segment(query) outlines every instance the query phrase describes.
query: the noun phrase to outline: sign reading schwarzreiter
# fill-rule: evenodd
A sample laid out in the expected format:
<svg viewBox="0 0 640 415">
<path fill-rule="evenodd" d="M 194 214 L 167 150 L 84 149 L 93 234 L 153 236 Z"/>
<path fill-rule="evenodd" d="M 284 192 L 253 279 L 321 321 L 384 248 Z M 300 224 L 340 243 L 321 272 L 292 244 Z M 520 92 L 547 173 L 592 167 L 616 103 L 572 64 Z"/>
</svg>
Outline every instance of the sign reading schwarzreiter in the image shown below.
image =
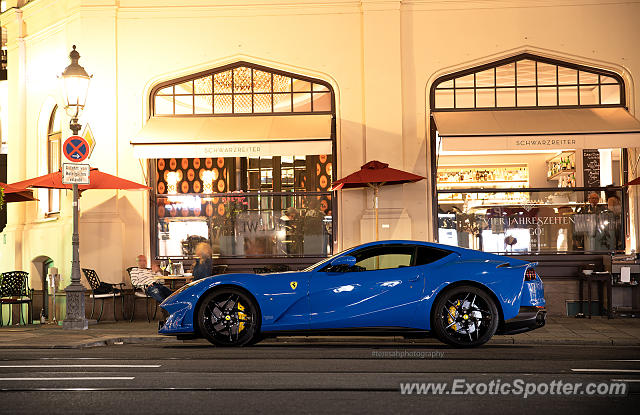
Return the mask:
<svg viewBox="0 0 640 415">
<path fill-rule="evenodd" d="M 617 134 L 593 133 L 595 134 L 555 135 L 533 135 L 511 136 L 442 136 L 442 150 L 449 151 L 468 151 L 529 150 L 552 150 L 594 148 L 606 148 L 620 146 L 630 146 L 632 141 L 628 143 L 623 140 L 634 140 L 637 144 L 637 138 L 631 134 L 625 135 Z"/>
<path fill-rule="evenodd" d="M 90 166 L 89 164 L 63 163 L 63 171 L 62 184 L 89 184 Z"/>
<path fill-rule="evenodd" d="M 288 140 L 273 142 L 221 143 L 210 143 L 186 142 L 178 144 L 174 143 L 134 143 L 134 156 L 142 158 L 175 158 L 180 157 L 184 158 L 203 157 L 263 157 L 279 155 L 284 156 L 304 154 L 329 154 L 332 150 L 332 140 L 318 139 L 308 140 Z"/>
</svg>

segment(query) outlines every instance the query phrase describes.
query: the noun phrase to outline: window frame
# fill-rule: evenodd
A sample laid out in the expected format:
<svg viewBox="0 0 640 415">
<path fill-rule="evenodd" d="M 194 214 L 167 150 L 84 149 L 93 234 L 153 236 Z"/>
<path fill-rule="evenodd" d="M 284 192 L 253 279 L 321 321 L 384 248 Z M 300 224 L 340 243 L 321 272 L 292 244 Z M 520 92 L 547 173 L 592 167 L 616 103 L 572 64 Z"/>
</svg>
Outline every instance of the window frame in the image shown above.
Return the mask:
<svg viewBox="0 0 640 415">
<path fill-rule="evenodd" d="M 523 53 L 482 65 L 458 71 L 438 77 L 431 85 L 429 99 L 429 111 L 470 111 L 527 109 L 582 108 L 625 107 L 626 90 L 624 81 L 620 75 L 614 72 L 589 66 L 571 63 L 528 53 Z M 536 63 L 535 81 L 533 85 L 518 85 L 518 62 L 528 60 Z M 602 104 L 601 85 L 617 85 L 613 83 L 601 83 L 601 77 L 606 77 L 614 79 L 619 87 L 619 104 Z M 556 82 L 552 84 L 539 84 L 537 73 L 538 63 L 556 66 Z M 510 64 L 514 64 L 514 85 L 497 85 L 497 68 Z M 598 96 L 599 104 L 580 104 L 580 88 L 584 86 L 595 86 L 599 88 Z M 518 90 L 535 88 L 536 92 L 536 105 L 517 106 Z M 577 91 L 577 105 L 560 105 L 560 89 L 564 87 L 575 87 Z M 497 89 L 514 89 L 515 106 L 497 106 L 498 99 L 497 94 Z M 456 107 L 456 94 L 457 90 L 468 90 L 473 91 L 474 106 L 470 107 Z M 556 105 L 539 105 L 539 88 L 556 88 Z M 436 94 L 436 90 L 453 90 L 453 107 L 436 107 Z M 477 107 L 477 91 L 494 89 L 494 106 Z M 565 68 L 577 71 L 576 84 L 560 84 L 558 74 L 559 68 Z M 476 74 L 487 71 L 493 69 L 494 75 L 493 86 L 478 86 Z M 586 72 L 591 74 L 598 75 L 598 84 L 581 84 L 579 78 L 580 72 Z M 456 80 L 473 74 L 473 86 L 456 87 Z M 438 87 L 443 83 L 452 81 L 453 87 Z"/>
<path fill-rule="evenodd" d="M 403 267 L 389 268 L 379 269 L 373 270 L 369 270 L 357 271 L 360 272 L 385 271 L 403 268 L 409 268 L 416 267 L 415 263 L 417 259 L 417 250 L 420 245 L 410 244 L 381 244 L 383 245 L 378 245 L 363 247 L 359 249 L 351 251 L 347 253 L 336 255 L 333 258 L 343 255 L 351 256 L 357 259 L 356 255 L 360 253 L 366 253 L 369 251 L 375 251 L 392 248 L 400 248 L 409 249 L 413 251 L 411 254 L 411 265 Z M 321 272 L 330 272 L 331 264 L 329 263 L 322 267 L 317 271 Z"/>
<path fill-rule="evenodd" d="M 58 105 L 55 105 L 51 113 L 48 125 L 47 132 L 46 147 L 47 145 L 47 173 L 55 173 L 61 169 L 62 139 L 62 130 L 60 117 L 57 116 L 59 111 Z M 46 217 L 59 215 L 60 211 L 60 197 L 61 191 L 56 189 L 48 189 L 47 211 L 45 213 Z M 55 144 L 58 150 L 54 159 L 52 152 L 52 145 Z M 54 197 L 57 191 L 57 206 L 54 205 Z M 57 159 L 57 166 L 51 165 L 54 164 Z M 60 125 L 55 126 L 56 123 Z"/>
<path fill-rule="evenodd" d="M 151 117 L 201 117 L 286 116 L 327 114 L 332 116 L 331 123 L 331 138 L 332 142 L 331 157 L 331 172 L 328 176 L 329 184 L 336 179 L 335 175 L 338 170 L 337 165 L 336 115 L 335 94 L 334 89 L 329 82 L 323 80 L 259 65 L 245 61 L 238 61 L 233 63 L 166 81 L 152 87 L 148 97 L 148 103 Z M 196 97 L 194 80 L 235 69 L 239 67 L 246 67 L 254 70 L 271 73 L 272 80 L 276 75 L 291 78 L 290 92 L 292 101 L 290 112 L 271 112 L 211 113 L 197 114 L 194 106 L 191 114 L 175 114 L 175 101 L 173 114 L 156 114 L 155 97 L 162 89 L 171 87 L 171 93 L 175 96 L 176 86 L 185 82 L 192 81 L 191 97 Z M 284 196 L 291 197 L 313 195 L 322 195 L 326 193 L 330 195 L 329 208 L 332 217 L 331 226 L 331 246 L 329 256 L 337 244 L 338 204 L 334 192 L 320 191 L 311 192 L 300 189 L 295 186 L 295 178 L 296 170 L 294 161 L 294 188 L 283 190 L 281 184 L 281 173 L 274 170 L 274 181 L 272 190 L 265 192 L 245 192 L 245 196 L 256 194 L 263 196 Z M 156 259 L 165 258 L 159 256 L 158 245 L 158 233 L 157 226 L 158 222 L 157 203 L 159 195 L 155 191 L 150 192 L 149 205 L 151 214 L 150 221 L 151 250 Z M 300 92 L 294 89 L 295 81 L 301 81 L 310 83 L 311 111 L 295 111 L 293 102 L 295 93 Z M 314 110 L 314 99 L 315 93 L 325 94 L 330 99 L 329 103 L 323 102 L 323 110 Z M 148 159 L 149 183 L 157 183 L 156 159 Z M 251 257 L 229 257 L 221 256 L 226 263 L 246 263 Z M 265 258 L 273 258 L 283 262 L 297 256 L 265 256 Z M 238 177 L 240 185 L 246 184 L 247 177 Z M 301 258 L 323 258 L 325 254 L 317 256 L 301 256 Z M 256 94 L 252 81 L 250 94 Z M 248 95 L 245 92 L 231 94 Z M 276 93 L 273 89 L 273 80 L 271 86 L 271 92 Z M 225 192 L 215 196 L 226 196 Z M 242 166 L 236 166 L 237 172 Z M 316 85 L 322 87 L 316 90 Z M 327 109 L 324 104 L 330 104 Z M 213 77 L 212 83 L 216 81 Z"/>
<path fill-rule="evenodd" d="M 457 112 L 476 111 L 529 110 L 534 109 L 547 110 L 568 108 L 574 109 L 622 107 L 628 110 L 626 99 L 626 85 L 621 75 L 615 72 L 585 65 L 573 63 L 528 53 L 522 53 L 485 64 L 468 68 L 440 76 L 432 84 L 429 89 L 428 108 L 429 121 L 430 153 L 428 161 L 431 173 L 430 182 L 432 191 L 431 201 L 432 235 L 434 241 L 438 241 L 438 221 L 439 193 L 487 193 L 498 190 L 492 189 L 470 189 L 458 188 L 454 190 L 439 190 L 437 185 L 438 169 L 438 154 L 436 142 L 437 128 L 432 115 L 437 112 Z M 538 105 L 538 95 L 536 92 L 536 106 L 521 106 L 489 107 L 476 107 L 476 95 L 474 91 L 474 107 L 467 108 L 445 108 L 436 107 L 435 96 L 438 85 L 443 83 L 522 60 L 530 60 L 540 63 L 555 65 L 557 72 L 560 67 L 578 71 L 576 85 L 577 89 L 578 105 L 559 105 L 559 95 L 557 99 L 558 105 L 553 106 L 545 105 Z M 619 88 L 620 97 L 618 104 L 598 104 L 580 105 L 580 82 L 579 77 L 580 71 L 599 75 L 598 81 L 603 76 L 615 79 Z M 622 191 L 622 216 L 626 217 L 629 204 L 629 196 L 624 186 L 613 186 L 610 190 Z M 628 151 L 623 147 L 621 164 L 622 174 L 626 177 L 628 169 Z M 521 191 L 547 191 L 554 188 L 521 188 L 517 189 L 499 189 L 500 192 Z M 605 190 L 600 187 L 573 188 L 577 191 Z M 627 233 L 627 221 L 622 220 L 622 233 Z M 549 85 L 558 88 L 565 85 L 558 82 L 559 78 L 556 74 L 556 85 Z M 539 87 L 536 69 L 536 76 L 535 89 Z M 517 78 L 517 63 L 513 70 Z M 602 102 L 601 90 L 599 90 L 599 101 Z M 494 89 L 497 84 L 497 80 L 494 76 Z M 521 87 L 532 88 L 531 84 Z M 474 88 L 477 79 L 474 74 Z M 516 79 L 514 88 L 518 88 Z M 498 252 L 503 256 L 507 252 Z M 496 68 L 493 73 L 497 75 Z M 494 104 L 498 102 L 496 97 Z M 538 254 L 534 252 L 528 254 Z"/>
<path fill-rule="evenodd" d="M 329 83 L 325 81 L 244 61 L 239 61 L 230 64 L 163 82 L 153 87 L 149 96 L 149 106 L 151 115 L 155 117 L 184 117 L 267 116 L 290 115 L 335 114 L 335 95 L 333 89 Z M 251 91 L 235 91 L 233 70 L 242 67 L 251 69 Z M 270 92 L 254 92 L 253 71 L 259 71 L 271 74 Z M 223 73 L 231 70 L 232 76 L 231 92 L 222 92 L 218 93 L 214 92 L 215 75 Z M 173 114 L 158 114 L 156 107 L 156 96 L 173 96 Z M 196 113 L 195 97 L 202 96 L 212 97 L 212 113 Z M 195 93 L 194 80 L 212 76 L 212 93 L 200 94 Z M 294 94 L 309 93 L 311 97 L 309 111 L 295 111 Z M 215 96 L 231 96 L 231 112 L 215 113 Z M 255 96 L 269 94 L 271 98 L 271 111 L 255 111 Z M 274 97 L 279 95 L 291 95 L 290 111 L 275 111 Z M 176 96 L 183 97 L 191 97 L 192 113 L 176 113 Z M 318 94 L 329 94 L 331 107 L 327 110 L 314 110 L 314 98 Z M 245 112 L 236 112 L 235 100 L 236 96 L 251 96 L 251 111 Z M 292 79 L 288 91 L 273 91 L 273 81 L 276 75 Z M 177 93 L 175 87 L 186 82 L 192 82 L 192 88 L 190 93 Z M 310 83 L 309 90 L 299 91 L 294 90 L 294 81 L 306 82 Z M 173 89 L 171 94 L 159 94 L 159 92 L 167 88 Z M 315 90 L 314 85 L 323 86 L 323 90 Z"/>
</svg>

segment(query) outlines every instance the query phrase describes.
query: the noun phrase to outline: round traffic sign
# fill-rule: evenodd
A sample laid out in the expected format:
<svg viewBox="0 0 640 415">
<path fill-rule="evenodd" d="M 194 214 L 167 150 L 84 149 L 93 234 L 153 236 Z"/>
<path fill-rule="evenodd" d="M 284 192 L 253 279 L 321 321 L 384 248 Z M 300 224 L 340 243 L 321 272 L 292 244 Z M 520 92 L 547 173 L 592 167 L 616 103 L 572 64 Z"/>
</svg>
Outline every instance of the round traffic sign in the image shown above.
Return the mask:
<svg viewBox="0 0 640 415">
<path fill-rule="evenodd" d="M 74 136 L 69 137 L 64 143 L 62 148 L 64 156 L 69 160 L 73 162 L 79 162 L 83 161 L 88 157 L 89 153 L 89 146 L 86 140 L 79 136 Z"/>
</svg>

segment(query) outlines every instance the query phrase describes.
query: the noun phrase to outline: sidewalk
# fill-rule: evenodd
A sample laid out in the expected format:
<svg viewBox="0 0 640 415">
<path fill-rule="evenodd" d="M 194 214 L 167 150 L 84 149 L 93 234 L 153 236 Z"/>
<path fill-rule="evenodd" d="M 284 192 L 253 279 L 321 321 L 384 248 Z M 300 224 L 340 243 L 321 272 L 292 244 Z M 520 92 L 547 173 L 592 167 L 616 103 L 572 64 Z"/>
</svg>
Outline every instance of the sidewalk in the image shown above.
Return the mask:
<svg viewBox="0 0 640 415">
<path fill-rule="evenodd" d="M 117 344 L 154 343 L 181 344 L 176 338 L 157 335 L 157 322 L 104 322 L 90 326 L 87 331 L 64 331 L 61 326 L 42 325 L 0 327 L 0 349 L 16 349 L 85 348 Z M 535 344 L 568 345 L 625 346 L 640 346 L 640 318 L 618 318 L 610 320 L 603 317 L 595 317 L 590 320 L 565 317 L 550 317 L 545 327 L 529 332 L 511 336 L 495 336 L 488 344 Z M 424 339 L 405 339 L 401 337 L 351 337 L 309 336 L 307 337 L 281 337 L 265 340 L 265 342 L 283 344 L 303 343 L 316 344 L 337 344 L 344 342 L 363 344 L 442 344 L 434 338 Z"/>
</svg>

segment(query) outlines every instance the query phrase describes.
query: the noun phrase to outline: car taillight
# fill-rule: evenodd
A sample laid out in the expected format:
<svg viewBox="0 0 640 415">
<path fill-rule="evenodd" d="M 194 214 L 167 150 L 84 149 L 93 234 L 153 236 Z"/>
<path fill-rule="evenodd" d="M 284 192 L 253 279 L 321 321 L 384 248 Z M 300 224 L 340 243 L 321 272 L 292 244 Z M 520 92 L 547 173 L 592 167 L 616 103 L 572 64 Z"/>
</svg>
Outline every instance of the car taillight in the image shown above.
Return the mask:
<svg viewBox="0 0 640 415">
<path fill-rule="evenodd" d="M 532 281 L 537 279 L 537 274 L 533 268 L 527 268 L 526 273 L 525 271 L 525 276 L 524 280 L 527 281 Z"/>
</svg>

